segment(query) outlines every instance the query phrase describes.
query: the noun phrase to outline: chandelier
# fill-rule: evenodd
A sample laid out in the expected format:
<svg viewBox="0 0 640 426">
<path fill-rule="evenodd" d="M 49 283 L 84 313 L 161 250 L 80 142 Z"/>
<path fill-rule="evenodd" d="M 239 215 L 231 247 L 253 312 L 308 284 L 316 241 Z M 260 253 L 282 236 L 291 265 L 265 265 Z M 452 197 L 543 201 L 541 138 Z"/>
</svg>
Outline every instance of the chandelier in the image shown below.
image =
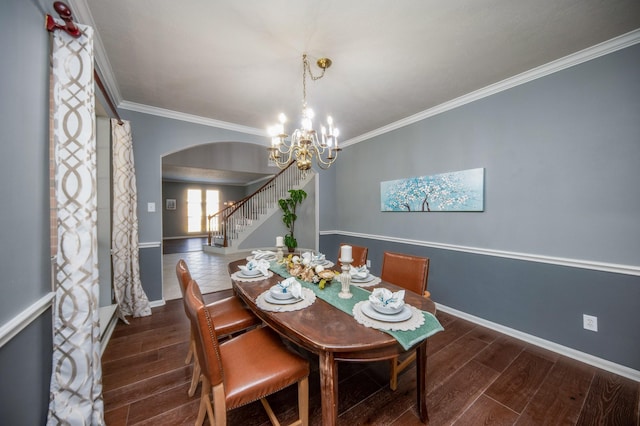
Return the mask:
<svg viewBox="0 0 640 426">
<path fill-rule="evenodd" d="M 306 105 L 306 83 L 307 71 L 313 81 L 323 77 L 327 68 L 333 63 L 327 58 L 319 58 L 316 65 L 323 70 L 319 76 L 314 76 L 311 70 L 307 55 L 303 53 L 302 57 L 303 67 L 303 95 L 301 121 L 301 127 L 293 131 L 291 139 L 287 140 L 289 135 L 285 133 L 284 124 L 287 120 L 283 112 L 279 116 L 279 123 L 272 126 L 267 130 L 271 139 L 271 145 L 268 149 L 270 158 L 279 168 L 284 169 L 291 162 L 295 160 L 298 168 L 303 171 L 310 169 L 312 164 L 312 160 L 315 156 L 317 165 L 322 169 L 327 169 L 336 159 L 339 151 L 338 142 L 339 130 L 333 126 L 333 121 L 331 117 L 327 117 L 327 126 L 321 126 L 320 137 L 313 128 L 314 111 Z"/>
</svg>

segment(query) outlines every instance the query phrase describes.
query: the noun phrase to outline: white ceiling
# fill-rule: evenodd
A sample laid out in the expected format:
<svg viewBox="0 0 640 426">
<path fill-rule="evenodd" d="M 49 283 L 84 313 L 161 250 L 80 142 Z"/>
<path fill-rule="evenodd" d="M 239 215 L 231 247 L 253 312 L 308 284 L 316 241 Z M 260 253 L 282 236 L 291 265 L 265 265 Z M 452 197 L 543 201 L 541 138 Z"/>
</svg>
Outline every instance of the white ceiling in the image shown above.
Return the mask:
<svg viewBox="0 0 640 426">
<path fill-rule="evenodd" d="M 391 124 L 493 84 L 640 28 L 640 1 L 636 0 L 301 0 L 181 0 L 69 0 L 77 20 L 96 27 L 96 64 L 116 104 L 122 108 L 143 110 L 152 107 L 238 126 L 251 133 L 262 134 L 282 110 L 293 122 L 299 115 L 302 96 L 302 52 L 310 56 L 314 73 L 319 73 L 315 60 L 326 55 L 334 62 L 321 80 L 307 82 L 308 103 L 316 112 L 317 121 L 331 113 L 346 143 Z"/>
</svg>

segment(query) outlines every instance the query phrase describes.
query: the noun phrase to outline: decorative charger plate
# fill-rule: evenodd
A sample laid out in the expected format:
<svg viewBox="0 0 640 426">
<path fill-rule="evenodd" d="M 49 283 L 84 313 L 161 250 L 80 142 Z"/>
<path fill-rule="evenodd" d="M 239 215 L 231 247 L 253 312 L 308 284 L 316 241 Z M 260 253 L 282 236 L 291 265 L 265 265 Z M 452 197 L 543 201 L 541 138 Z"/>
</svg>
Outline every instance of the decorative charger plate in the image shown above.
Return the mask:
<svg viewBox="0 0 640 426">
<path fill-rule="evenodd" d="M 357 287 L 369 287 L 381 283 L 381 279 L 380 278 L 370 274 L 369 275 L 365 280 L 360 280 L 353 278 L 351 278 L 351 285 L 353 285 Z"/>
<path fill-rule="evenodd" d="M 294 311 L 306 308 L 315 302 L 316 296 L 312 289 L 302 288 L 304 299 L 297 299 L 294 303 L 290 303 L 290 299 L 276 299 L 271 296 L 270 289 L 260 294 L 256 299 L 256 303 L 259 308 L 265 311 L 284 312 Z"/>
<path fill-rule="evenodd" d="M 352 313 L 357 322 L 365 326 L 381 330 L 394 331 L 408 331 L 418 329 L 425 321 L 422 311 L 410 305 L 404 305 L 410 310 L 411 314 L 406 320 L 394 322 L 387 321 L 389 318 L 383 321 L 383 320 L 374 319 L 363 312 L 363 305 L 371 303 L 367 300 L 358 302 L 354 305 Z M 388 317 L 388 315 L 378 314 Z M 370 306 L 369 309 L 374 310 Z"/>
<path fill-rule="evenodd" d="M 238 281 L 249 282 L 257 281 L 261 281 L 268 278 L 273 276 L 273 272 L 272 271 L 268 271 L 268 276 L 264 276 L 263 274 L 248 276 L 242 273 L 242 271 L 235 271 L 231 276 L 231 278 Z"/>
</svg>

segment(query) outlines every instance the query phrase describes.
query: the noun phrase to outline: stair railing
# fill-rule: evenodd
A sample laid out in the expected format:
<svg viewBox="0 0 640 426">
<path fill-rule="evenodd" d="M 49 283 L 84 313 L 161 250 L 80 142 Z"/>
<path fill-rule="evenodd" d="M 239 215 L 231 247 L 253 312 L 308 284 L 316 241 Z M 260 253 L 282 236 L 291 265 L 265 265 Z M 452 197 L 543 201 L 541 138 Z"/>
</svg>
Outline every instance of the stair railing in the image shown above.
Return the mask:
<svg viewBox="0 0 640 426">
<path fill-rule="evenodd" d="M 228 247 L 232 241 L 238 238 L 241 232 L 264 215 L 271 208 L 278 205 L 278 199 L 288 196 L 288 190 L 297 186 L 304 179 L 304 173 L 296 167 L 292 165 L 296 162 L 292 162 L 252 194 L 236 203 L 208 216 L 209 224 L 209 245 L 213 244 L 215 239 L 222 239 L 222 247 Z M 218 231 L 212 231 L 212 220 L 219 217 Z"/>
</svg>

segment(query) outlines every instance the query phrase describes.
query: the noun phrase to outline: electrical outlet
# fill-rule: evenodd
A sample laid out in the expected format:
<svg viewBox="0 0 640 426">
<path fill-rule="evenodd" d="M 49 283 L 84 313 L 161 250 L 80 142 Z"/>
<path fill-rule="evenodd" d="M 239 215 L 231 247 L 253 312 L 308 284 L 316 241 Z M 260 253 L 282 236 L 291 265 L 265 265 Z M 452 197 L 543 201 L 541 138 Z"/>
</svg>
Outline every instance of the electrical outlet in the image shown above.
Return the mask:
<svg viewBox="0 0 640 426">
<path fill-rule="evenodd" d="M 366 264 L 367 268 L 370 268 L 371 266 L 371 261 L 367 259 Z"/>
<path fill-rule="evenodd" d="M 589 330 L 596 332 L 598 331 L 597 318 L 598 317 L 594 316 L 583 314 L 583 325 L 584 329 Z"/>
</svg>

